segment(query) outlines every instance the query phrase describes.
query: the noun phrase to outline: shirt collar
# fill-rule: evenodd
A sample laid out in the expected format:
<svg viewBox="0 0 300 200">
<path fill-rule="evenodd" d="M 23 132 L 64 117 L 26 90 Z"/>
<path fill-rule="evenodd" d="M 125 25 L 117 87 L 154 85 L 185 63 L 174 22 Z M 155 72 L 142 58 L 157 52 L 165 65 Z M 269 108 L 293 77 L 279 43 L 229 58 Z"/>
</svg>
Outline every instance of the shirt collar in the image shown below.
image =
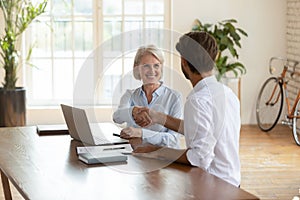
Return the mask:
<svg viewBox="0 0 300 200">
<path fill-rule="evenodd" d="M 205 86 L 210 84 L 213 83 L 217 82 L 217 80 L 215 76 L 216 75 L 212 75 L 207 77 L 206 77 L 201 80 L 197 83 L 193 89 L 193 91 L 198 91 L 204 88 Z"/>
<path fill-rule="evenodd" d="M 161 85 L 155 90 L 153 94 L 157 95 L 158 96 L 162 95 L 164 91 L 165 86 L 164 86 L 162 81 L 160 81 L 160 83 Z M 138 91 L 140 95 L 144 94 L 144 92 L 141 86 L 138 90 L 140 91 Z"/>
</svg>

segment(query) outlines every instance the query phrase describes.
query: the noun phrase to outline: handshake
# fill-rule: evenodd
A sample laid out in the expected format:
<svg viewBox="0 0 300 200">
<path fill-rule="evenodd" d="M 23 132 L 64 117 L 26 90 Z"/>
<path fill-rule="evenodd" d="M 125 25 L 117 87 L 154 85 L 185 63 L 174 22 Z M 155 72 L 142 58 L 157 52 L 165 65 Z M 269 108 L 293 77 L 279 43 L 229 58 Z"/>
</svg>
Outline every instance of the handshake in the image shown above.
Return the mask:
<svg viewBox="0 0 300 200">
<path fill-rule="evenodd" d="M 159 123 L 164 121 L 160 121 L 160 119 L 164 119 L 164 114 L 153 110 L 146 107 L 134 106 L 132 110 L 132 116 L 136 124 L 140 126 L 141 127 L 147 127 L 153 124 Z M 129 127 L 125 127 L 127 128 L 122 129 L 120 134 L 121 138 L 129 139 L 132 138 L 141 138 L 142 136 L 142 128 Z"/>
<path fill-rule="evenodd" d="M 159 123 L 160 113 L 151 109 L 150 109 L 146 107 L 134 106 L 133 111 L 132 109 L 132 113 L 133 119 L 134 119 L 136 124 L 142 127 L 146 127 L 156 123 Z"/>
</svg>

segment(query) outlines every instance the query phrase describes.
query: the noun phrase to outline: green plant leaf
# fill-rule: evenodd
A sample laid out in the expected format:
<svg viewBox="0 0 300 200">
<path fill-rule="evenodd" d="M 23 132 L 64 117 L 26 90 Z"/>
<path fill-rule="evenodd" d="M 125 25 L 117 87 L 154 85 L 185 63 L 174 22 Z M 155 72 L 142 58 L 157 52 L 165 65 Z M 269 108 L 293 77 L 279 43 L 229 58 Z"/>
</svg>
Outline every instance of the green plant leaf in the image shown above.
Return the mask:
<svg viewBox="0 0 300 200">
<path fill-rule="evenodd" d="M 226 23 L 237 23 L 237 20 L 235 19 L 226 19 L 228 20 L 224 20 L 221 22 Z"/>
<path fill-rule="evenodd" d="M 239 57 L 236 47 L 241 48 L 240 40 L 242 35 L 247 37 L 248 35 L 245 31 L 240 28 L 235 26 L 238 20 L 234 19 L 225 19 L 227 20 L 220 21 L 215 24 L 204 24 L 199 20 L 194 20 L 198 22 L 194 24 L 193 29 L 194 30 L 204 31 L 212 35 L 216 40 L 219 49 L 219 53 L 216 60 L 216 64 L 219 74 L 218 72 L 217 78 L 223 76 L 226 72 L 231 71 L 236 75 L 246 73 L 246 70 L 243 64 L 239 62 L 228 63 L 230 57 L 222 55 L 224 51 L 228 51 L 232 58 L 238 59 Z"/>
<path fill-rule="evenodd" d="M 234 69 L 230 70 L 234 73 L 235 77 L 238 77 L 238 72 Z"/>
<path fill-rule="evenodd" d="M 238 29 L 236 30 L 242 34 L 247 37 L 248 35 L 245 31 L 240 28 L 236 28 Z"/>
<path fill-rule="evenodd" d="M 232 37 L 235 42 L 238 42 L 241 38 L 237 32 L 236 33 L 236 29 L 230 29 L 230 33 L 229 31 L 231 37 Z"/>
<path fill-rule="evenodd" d="M 239 70 L 241 75 L 246 73 L 246 70 L 243 64 L 239 62 L 234 62 L 236 63 L 232 63 L 228 65 L 229 72 L 230 71 L 232 71 L 237 69 L 238 70 Z"/>
<path fill-rule="evenodd" d="M 238 59 L 239 55 L 238 55 L 236 50 L 233 45 L 228 45 L 228 48 L 230 52 L 233 57 Z"/>
</svg>

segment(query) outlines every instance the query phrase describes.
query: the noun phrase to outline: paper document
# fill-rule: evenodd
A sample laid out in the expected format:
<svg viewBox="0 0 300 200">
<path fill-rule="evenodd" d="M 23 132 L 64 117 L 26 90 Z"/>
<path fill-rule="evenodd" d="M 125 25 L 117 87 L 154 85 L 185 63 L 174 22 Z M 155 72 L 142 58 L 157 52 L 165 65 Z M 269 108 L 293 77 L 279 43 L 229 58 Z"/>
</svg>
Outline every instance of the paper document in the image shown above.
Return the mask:
<svg viewBox="0 0 300 200">
<path fill-rule="evenodd" d="M 131 154 L 133 150 L 130 144 L 121 144 L 119 145 L 114 145 L 96 146 L 88 146 L 76 147 L 77 152 L 78 156 L 80 154 L 86 153 L 93 154 L 98 154 L 112 152 L 118 152 L 124 154 Z"/>
</svg>

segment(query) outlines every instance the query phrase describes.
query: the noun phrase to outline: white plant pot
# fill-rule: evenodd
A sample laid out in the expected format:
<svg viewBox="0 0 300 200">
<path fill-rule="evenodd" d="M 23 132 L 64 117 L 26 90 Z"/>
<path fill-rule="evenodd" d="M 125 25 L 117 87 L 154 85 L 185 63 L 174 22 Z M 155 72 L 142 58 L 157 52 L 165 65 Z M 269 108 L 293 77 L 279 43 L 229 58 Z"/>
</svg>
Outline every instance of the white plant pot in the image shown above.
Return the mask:
<svg viewBox="0 0 300 200">
<path fill-rule="evenodd" d="M 221 78 L 220 81 L 221 82 L 227 86 L 232 89 L 232 90 L 240 100 L 240 77 L 225 77 L 225 76 Z"/>
</svg>

